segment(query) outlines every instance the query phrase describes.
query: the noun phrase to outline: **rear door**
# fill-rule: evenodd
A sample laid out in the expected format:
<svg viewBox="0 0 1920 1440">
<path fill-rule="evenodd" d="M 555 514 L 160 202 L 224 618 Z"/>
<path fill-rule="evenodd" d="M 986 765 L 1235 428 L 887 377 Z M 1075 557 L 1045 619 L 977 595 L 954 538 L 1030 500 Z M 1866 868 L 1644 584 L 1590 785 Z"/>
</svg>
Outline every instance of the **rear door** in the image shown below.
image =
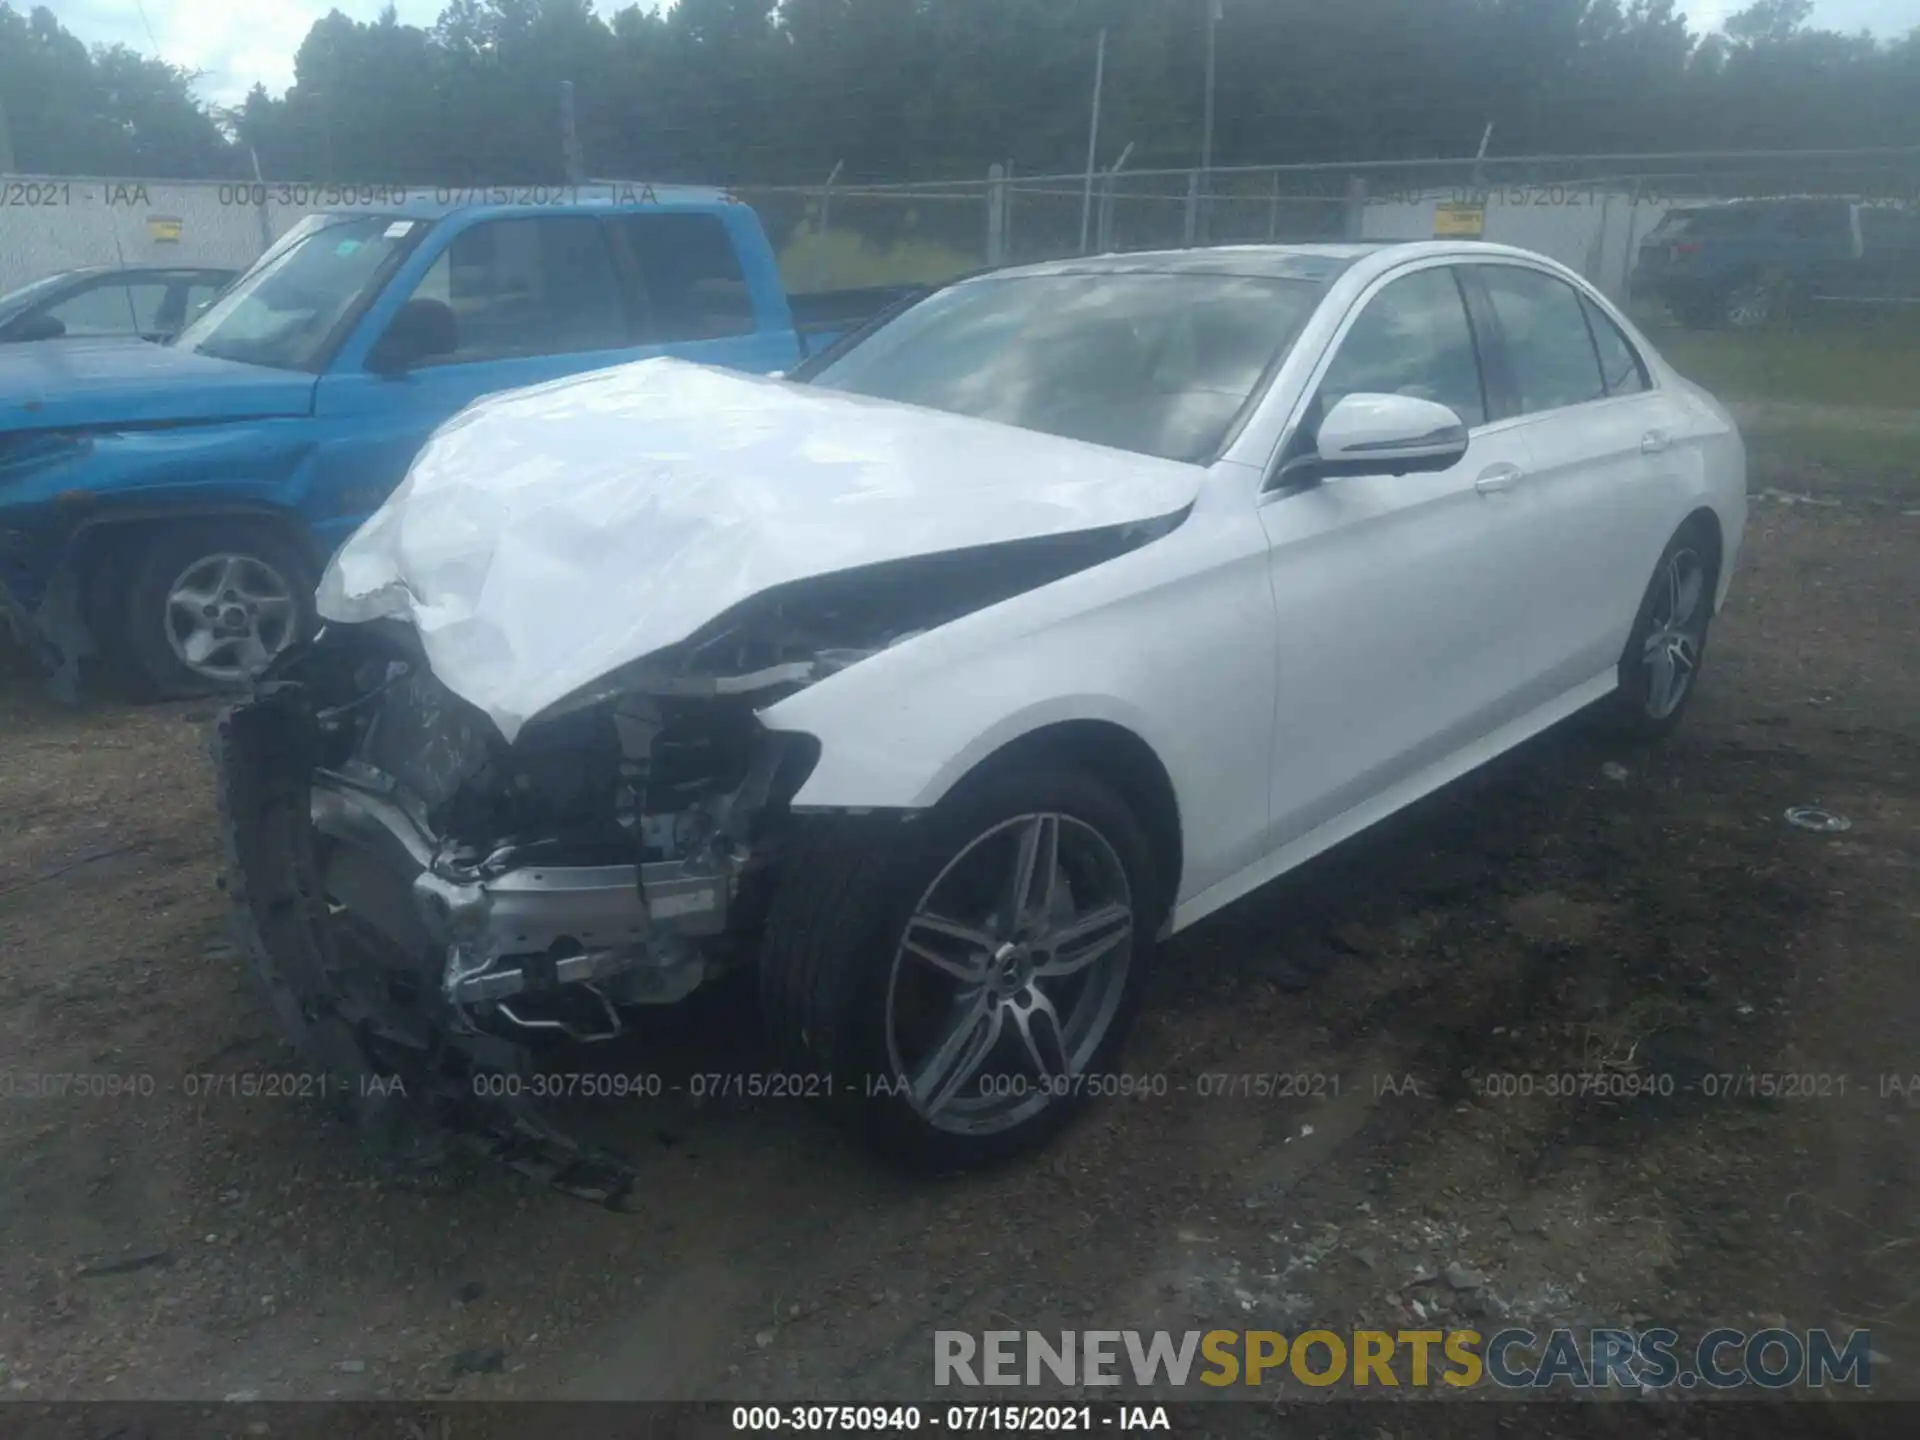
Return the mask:
<svg viewBox="0 0 1920 1440">
<path fill-rule="evenodd" d="M 1449 405 L 1469 426 L 1470 446 L 1463 460 L 1444 473 L 1339 477 L 1293 492 L 1273 490 L 1261 508 L 1279 617 L 1279 700 L 1270 801 L 1275 849 L 1292 843 L 1459 751 L 1515 716 L 1517 698 L 1528 690 L 1526 635 L 1536 621 L 1527 584 L 1511 563 L 1518 538 L 1514 497 L 1530 459 L 1513 423 L 1490 411 L 1479 337 L 1452 264 L 1429 265 L 1395 273 L 1364 298 L 1329 351 L 1283 460 L 1311 443 L 1316 420 L 1346 393 L 1405 393 Z"/>
<path fill-rule="evenodd" d="M 749 279 L 741 265 L 739 239 L 718 213 L 696 211 L 630 211 L 609 218 L 608 224 L 616 258 L 632 298 L 640 354 L 668 353 L 691 361 L 760 373 L 792 366 L 800 349 L 784 296 L 777 290 L 777 275 L 762 276 L 758 285 Z"/>
<path fill-rule="evenodd" d="M 1863 251 L 1856 299 L 1878 303 L 1911 303 L 1920 297 L 1920 216 L 1903 206 L 1885 205 L 1863 205 L 1858 212 Z"/>
<path fill-rule="evenodd" d="M 1525 478 L 1511 498 L 1515 547 L 1505 562 L 1521 586 L 1533 622 L 1516 635 L 1543 690 L 1557 693 L 1616 666 L 1646 583 L 1668 536 L 1670 497 L 1680 487 L 1673 469 L 1684 463 L 1686 416 L 1653 382 L 1649 368 L 1618 325 L 1581 289 L 1551 271 L 1518 263 L 1474 263 L 1462 270 L 1489 339 L 1493 402 L 1525 449 Z"/>
</svg>

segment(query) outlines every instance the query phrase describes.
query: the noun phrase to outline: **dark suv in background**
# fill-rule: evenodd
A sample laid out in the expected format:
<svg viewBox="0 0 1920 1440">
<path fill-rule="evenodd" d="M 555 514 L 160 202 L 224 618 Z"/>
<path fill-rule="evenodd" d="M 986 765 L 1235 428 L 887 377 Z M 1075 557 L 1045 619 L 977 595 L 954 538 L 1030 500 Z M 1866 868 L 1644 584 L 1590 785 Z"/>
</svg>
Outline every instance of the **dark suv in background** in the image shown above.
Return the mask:
<svg viewBox="0 0 1920 1440">
<path fill-rule="evenodd" d="M 1721 326 L 1748 328 L 1810 303 L 1911 304 L 1920 301 L 1920 217 L 1906 204 L 1833 198 L 1733 201 L 1672 209 L 1641 244 L 1630 287 L 1633 299 L 1663 302 L 1681 323 L 1697 328 Z"/>
</svg>

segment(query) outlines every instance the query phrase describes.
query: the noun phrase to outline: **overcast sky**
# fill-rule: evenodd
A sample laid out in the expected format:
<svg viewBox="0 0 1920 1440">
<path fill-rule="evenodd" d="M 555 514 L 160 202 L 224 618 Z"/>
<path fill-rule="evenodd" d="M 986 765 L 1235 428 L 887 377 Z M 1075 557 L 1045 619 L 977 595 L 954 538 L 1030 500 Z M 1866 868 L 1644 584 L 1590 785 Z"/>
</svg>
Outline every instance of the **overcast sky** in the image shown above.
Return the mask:
<svg viewBox="0 0 1920 1440">
<path fill-rule="evenodd" d="M 292 54 L 314 21 L 335 8 L 363 21 L 375 18 L 385 0 L 140 0 L 44 0 L 70 31 L 89 43 L 121 42 L 145 53 L 157 53 L 171 63 L 203 72 L 198 89 L 203 98 L 218 104 L 236 103 L 257 80 L 277 96 L 292 80 Z M 1920 24 L 1920 0 L 1816 0 L 1815 23 L 1842 30 L 1869 29 L 1883 36 L 1899 35 Z M 1746 0 L 1681 0 L 1697 31 L 1714 28 L 1725 15 L 1744 7 Z M 436 20 L 445 0 L 396 0 L 402 22 L 426 26 Z M 596 10 L 606 17 L 632 0 L 597 0 Z M 11 0 L 17 10 L 30 8 L 34 0 Z"/>
</svg>

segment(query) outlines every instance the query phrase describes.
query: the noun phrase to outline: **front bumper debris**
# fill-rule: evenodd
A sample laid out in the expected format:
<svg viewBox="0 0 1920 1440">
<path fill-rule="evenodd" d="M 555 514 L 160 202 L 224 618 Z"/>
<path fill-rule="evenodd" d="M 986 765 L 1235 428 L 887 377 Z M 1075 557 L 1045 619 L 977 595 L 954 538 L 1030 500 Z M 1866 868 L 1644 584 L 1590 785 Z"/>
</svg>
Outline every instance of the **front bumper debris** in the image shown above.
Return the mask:
<svg viewBox="0 0 1920 1440">
<path fill-rule="evenodd" d="M 429 947 L 447 957 L 442 979 L 443 998 L 469 1028 L 471 1007 L 571 985 L 615 985 L 614 998 L 623 1003 L 667 1003 L 689 994 L 705 978 L 702 957 L 684 940 L 721 934 L 726 928 L 735 867 L 702 862 L 577 866 L 544 864 L 502 865 L 465 875 L 436 860 L 436 841 L 374 774 L 319 771 L 312 784 L 310 814 L 315 831 L 363 849 L 379 865 L 379 884 L 355 885 L 363 870 L 343 866 L 330 873 L 332 897 L 375 923 L 401 946 Z M 396 918 L 387 890 L 399 879 L 407 883 L 412 912 Z M 579 1031 L 563 1020 L 552 1023 L 580 1040 L 611 1037 Z M 513 1023 L 529 1023 L 508 1009 Z M 617 1034 L 617 1016 L 607 1016 Z"/>
<path fill-rule="evenodd" d="M 459 1180 L 462 1158 L 500 1164 L 572 1196 L 620 1210 L 633 1206 L 638 1174 L 625 1160 L 601 1148 L 579 1143 L 549 1122 L 529 1098 L 533 1087 L 482 1084 L 485 1076 L 530 1074 L 534 1059 L 527 1048 L 461 1022 L 461 1013 L 442 992 L 422 986 L 412 1005 L 397 1001 L 389 981 L 357 960 L 335 919 L 316 847 L 315 797 L 330 793 L 312 784 L 313 734 L 309 717 L 284 694 L 231 708 L 219 720 L 213 743 L 231 920 L 237 946 L 259 975 L 285 1032 L 307 1062 L 327 1078 L 328 1107 L 352 1124 L 383 1171 L 396 1180 L 439 1188 Z M 511 883 L 484 907 L 496 927 L 513 915 Z M 317 803 L 328 822 L 363 811 L 330 798 Z"/>
</svg>

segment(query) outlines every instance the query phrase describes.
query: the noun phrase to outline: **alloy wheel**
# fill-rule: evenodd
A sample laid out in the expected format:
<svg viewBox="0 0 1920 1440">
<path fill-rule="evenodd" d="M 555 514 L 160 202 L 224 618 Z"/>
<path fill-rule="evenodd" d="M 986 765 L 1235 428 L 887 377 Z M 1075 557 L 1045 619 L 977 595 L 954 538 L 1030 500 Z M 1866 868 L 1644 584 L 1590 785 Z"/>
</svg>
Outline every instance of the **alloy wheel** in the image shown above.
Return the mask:
<svg viewBox="0 0 1920 1440">
<path fill-rule="evenodd" d="M 299 625 L 299 610 L 291 583 L 279 570 L 254 555 L 220 553 L 202 557 L 185 568 L 168 589 L 164 622 L 167 639 L 178 661 L 195 674 L 223 684 L 234 684 L 259 670 L 294 641 Z"/>
<path fill-rule="evenodd" d="M 932 1127 L 952 1134 L 985 1135 L 1012 1129 L 1075 1091 L 1113 1024 L 1133 961 L 1134 901 L 1125 869 L 1111 843 L 1092 826 L 1067 814 L 1037 813 L 1006 820 L 977 836 L 934 878 L 911 911 L 893 958 L 886 998 L 886 1041 L 892 1074 L 904 1082 L 908 1104 Z"/>
<path fill-rule="evenodd" d="M 1650 623 L 1640 659 L 1648 672 L 1644 705 L 1649 719 L 1663 720 L 1675 713 L 1685 699 L 1699 667 L 1709 606 L 1706 598 L 1707 570 L 1698 552 L 1684 547 L 1671 553 L 1656 588 Z"/>
</svg>

